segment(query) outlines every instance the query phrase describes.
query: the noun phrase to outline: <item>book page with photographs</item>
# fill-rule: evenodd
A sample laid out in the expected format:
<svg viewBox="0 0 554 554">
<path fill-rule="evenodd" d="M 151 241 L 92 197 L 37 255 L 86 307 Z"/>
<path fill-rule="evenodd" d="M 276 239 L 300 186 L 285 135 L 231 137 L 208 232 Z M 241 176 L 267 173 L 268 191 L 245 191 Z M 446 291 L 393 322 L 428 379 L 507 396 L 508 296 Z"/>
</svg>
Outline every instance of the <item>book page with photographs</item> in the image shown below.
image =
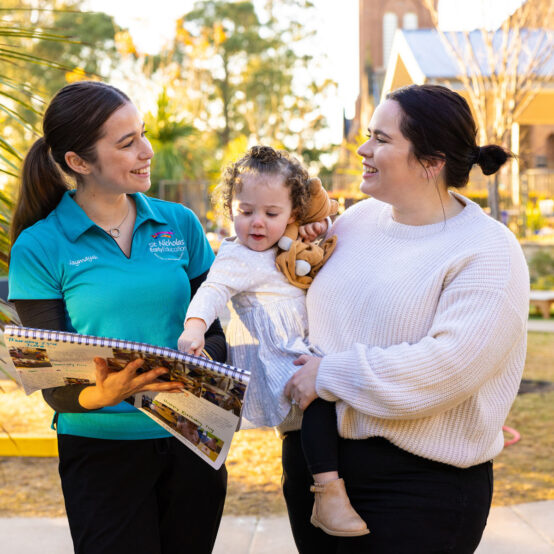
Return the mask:
<svg viewBox="0 0 554 554">
<path fill-rule="evenodd" d="M 10 361 L 26 393 L 30 394 L 36 390 L 71 384 L 95 384 L 95 365 L 93 359 L 98 356 L 106 359 L 109 370 L 119 371 L 132 361 L 139 358 L 145 361 L 139 369 L 140 373 L 162 366 L 170 370 L 162 378 L 183 383 L 184 387 L 183 393 L 140 393 L 134 396 L 134 405 L 168 431 L 214 468 L 219 468 L 224 461 L 229 449 L 232 438 L 239 425 L 243 402 L 249 379 L 249 372 L 228 365 L 165 348 L 127 341 L 88 336 L 71 333 L 30 329 L 22 327 L 6 326 L 4 330 L 4 338 Z"/>
<path fill-rule="evenodd" d="M 18 381 L 17 373 L 11 361 L 11 359 L 3 337 L 4 328 L 9 325 L 21 325 L 21 323 L 13 305 L 0 298 L 0 379 L 7 379 L 15 381 Z"/>
<path fill-rule="evenodd" d="M 108 347 L 87 347 L 86 354 L 80 345 L 67 344 L 63 342 L 12 336 L 5 332 L 4 337 L 9 355 L 26 395 L 41 389 L 73 384 L 93 384 L 95 380 L 95 366 L 93 358 L 99 356 L 107 359 L 108 363 L 113 354 L 112 349 Z"/>
<path fill-rule="evenodd" d="M 135 395 L 135 406 L 156 421 L 210 465 L 217 470 L 226 459 L 233 436 L 239 425 L 241 408 L 246 386 L 226 378 L 221 379 L 216 376 L 203 375 L 187 378 L 187 389 L 180 394 L 158 393 L 148 391 Z"/>
</svg>

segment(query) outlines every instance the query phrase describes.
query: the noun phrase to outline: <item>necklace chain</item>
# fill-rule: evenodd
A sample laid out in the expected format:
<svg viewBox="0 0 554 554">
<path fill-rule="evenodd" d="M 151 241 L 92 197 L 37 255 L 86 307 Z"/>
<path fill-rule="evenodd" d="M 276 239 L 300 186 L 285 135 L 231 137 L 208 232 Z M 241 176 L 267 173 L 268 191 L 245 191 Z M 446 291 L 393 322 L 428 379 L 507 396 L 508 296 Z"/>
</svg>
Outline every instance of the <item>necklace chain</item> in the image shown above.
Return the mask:
<svg viewBox="0 0 554 554">
<path fill-rule="evenodd" d="M 130 205 L 128 199 L 127 201 L 127 210 L 126 214 L 123 219 L 118 225 L 108 229 L 108 234 L 113 237 L 111 238 L 117 239 L 120 235 L 121 234 L 120 229 L 123 224 L 126 220 L 129 214 L 130 210 Z"/>
</svg>

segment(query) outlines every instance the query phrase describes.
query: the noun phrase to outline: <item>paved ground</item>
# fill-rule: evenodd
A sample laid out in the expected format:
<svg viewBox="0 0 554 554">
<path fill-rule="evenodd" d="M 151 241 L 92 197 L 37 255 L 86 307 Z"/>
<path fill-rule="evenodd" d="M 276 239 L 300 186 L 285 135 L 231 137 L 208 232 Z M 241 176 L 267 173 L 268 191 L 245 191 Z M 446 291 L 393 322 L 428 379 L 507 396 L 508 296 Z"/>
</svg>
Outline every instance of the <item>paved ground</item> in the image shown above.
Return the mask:
<svg viewBox="0 0 554 554">
<path fill-rule="evenodd" d="M 475 554 L 554 554 L 554 500 L 492 509 L 482 542 Z M 223 520 L 213 554 L 292 554 L 296 552 L 286 517 L 259 518 L 255 517 L 235 517 L 225 516 Z M 0 518 L 0 542 L 2 552 L 10 552 L 20 554 L 69 554 L 73 552 L 66 518 Z"/>
<path fill-rule="evenodd" d="M 547 319 L 528 319 L 528 331 L 543 332 L 554 332 L 554 318 Z"/>
</svg>

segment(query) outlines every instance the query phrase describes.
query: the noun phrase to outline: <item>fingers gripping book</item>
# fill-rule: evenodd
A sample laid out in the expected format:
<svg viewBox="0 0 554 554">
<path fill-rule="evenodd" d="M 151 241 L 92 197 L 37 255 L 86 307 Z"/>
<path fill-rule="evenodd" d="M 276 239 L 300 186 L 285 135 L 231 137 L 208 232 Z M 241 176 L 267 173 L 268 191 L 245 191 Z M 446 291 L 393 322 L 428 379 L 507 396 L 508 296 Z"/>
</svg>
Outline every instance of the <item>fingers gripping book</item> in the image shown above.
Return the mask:
<svg viewBox="0 0 554 554">
<path fill-rule="evenodd" d="M 134 406 L 154 420 L 214 468 L 219 468 L 226 458 L 234 433 L 238 427 L 250 372 L 202 357 L 197 357 L 171 349 L 142 343 L 64 332 L 43 330 L 9 325 L 4 328 L 4 338 L 12 365 L 26 393 L 30 394 L 37 390 L 71 384 L 94 384 L 96 375 L 94 357 L 106 358 L 109 370 L 120 371 L 131 361 L 139 358 L 145 360 L 139 371 L 143 372 L 162 366 L 170 370 L 163 378 L 182 382 L 184 389 L 181 393 L 147 392 L 136 393 L 132 399 Z"/>
</svg>

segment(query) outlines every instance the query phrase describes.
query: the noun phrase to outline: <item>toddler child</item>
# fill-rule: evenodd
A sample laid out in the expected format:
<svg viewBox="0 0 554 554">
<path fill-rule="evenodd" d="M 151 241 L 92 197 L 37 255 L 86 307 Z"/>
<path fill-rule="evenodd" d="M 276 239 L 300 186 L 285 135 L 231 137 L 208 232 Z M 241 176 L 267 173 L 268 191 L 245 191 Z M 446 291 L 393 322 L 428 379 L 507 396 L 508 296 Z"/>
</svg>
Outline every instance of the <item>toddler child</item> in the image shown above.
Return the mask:
<svg viewBox="0 0 554 554">
<path fill-rule="evenodd" d="M 232 365 L 252 371 L 242 416 L 257 426 L 277 426 L 283 422 L 291 410 L 291 404 L 284 394 L 285 384 L 297 369 L 292 362 L 302 354 L 314 355 L 307 343 L 307 319 L 305 303 L 305 291 L 292 285 L 276 267 L 276 245 L 288 224 L 301 218 L 309 203 L 310 179 L 306 170 L 293 158 L 286 153 L 266 146 L 254 146 L 239 160 L 226 169 L 222 184 L 225 206 L 229 211 L 235 227 L 236 236 L 223 241 L 206 280 L 197 291 L 188 308 L 184 330 L 179 340 L 179 349 L 200 356 L 204 343 L 204 334 L 231 298 L 233 309 L 227 333 Z M 304 451 L 314 482 L 316 497 L 311 522 L 329 534 L 339 536 L 359 536 L 369 532 L 365 523 L 350 504 L 343 481 L 338 474 L 338 438 L 334 403 L 316 399 L 303 413 L 301 434 Z"/>
</svg>

